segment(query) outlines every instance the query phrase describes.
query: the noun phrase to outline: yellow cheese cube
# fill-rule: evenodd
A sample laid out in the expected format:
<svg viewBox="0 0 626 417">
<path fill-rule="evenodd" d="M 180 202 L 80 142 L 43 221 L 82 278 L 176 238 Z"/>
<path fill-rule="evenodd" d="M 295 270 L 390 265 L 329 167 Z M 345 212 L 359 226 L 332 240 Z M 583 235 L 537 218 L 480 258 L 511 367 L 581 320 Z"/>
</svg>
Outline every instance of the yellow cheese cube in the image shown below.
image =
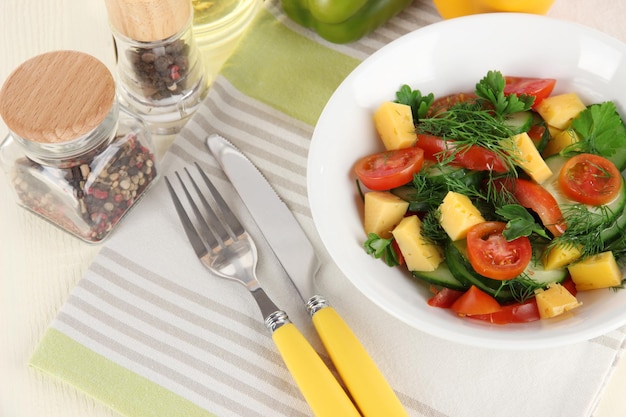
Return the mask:
<svg viewBox="0 0 626 417">
<path fill-rule="evenodd" d="M 392 233 L 404 258 L 408 269 L 412 271 L 434 271 L 443 260 L 443 256 L 439 247 L 425 239 L 422 234 L 422 224 L 419 218 L 415 215 L 404 218 L 393 231 Z"/>
<path fill-rule="evenodd" d="M 566 129 L 558 133 L 549 140 L 543 152 L 543 156 L 546 157 L 557 154 L 562 150 L 568 146 L 580 141 L 580 138 L 576 132 L 572 129 Z"/>
<path fill-rule="evenodd" d="M 578 246 L 568 245 L 566 246 L 557 246 L 546 249 L 543 254 L 542 259 L 544 265 L 544 269 L 549 270 L 560 269 L 570 264 L 580 258 L 581 252 Z"/>
<path fill-rule="evenodd" d="M 441 225 L 448 235 L 454 241 L 465 238 L 469 229 L 473 226 L 479 223 L 486 222 L 478 209 L 474 206 L 469 198 L 462 194 L 450 191 L 444 198 L 439 208 L 440 214 L 440 221 Z"/>
<path fill-rule="evenodd" d="M 400 222 L 408 209 L 409 203 L 397 196 L 389 192 L 377 191 L 371 191 L 364 194 L 364 229 L 366 234 L 375 233 L 381 237 L 387 239 L 391 237 L 391 232 L 396 225 Z"/>
<path fill-rule="evenodd" d="M 551 139 L 552 138 L 554 137 L 561 132 L 562 132 L 562 129 L 559 129 L 553 126 L 548 125 L 547 127 L 550 134 Z"/>
<path fill-rule="evenodd" d="M 374 114 L 374 123 L 377 131 L 384 145 L 387 150 L 393 150 L 406 148 L 412 146 L 416 141 L 416 136 L 411 107 L 407 105 L 393 102 L 384 102 Z"/>
<path fill-rule="evenodd" d="M 538 290 L 535 292 L 535 296 L 539 313 L 542 319 L 554 317 L 582 305 L 582 303 L 577 300 L 575 296 L 570 293 L 565 287 L 557 283 L 548 284 L 547 290 Z"/>
<path fill-rule="evenodd" d="M 540 154 L 532 140 L 526 132 L 524 132 L 507 139 L 510 141 L 511 149 L 511 154 L 516 157 L 516 164 L 522 168 L 530 177 L 538 183 L 542 183 L 543 182 L 552 175 L 552 172 Z"/>
<path fill-rule="evenodd" d="M 622 273 L 611 251 L 607 251 L 587 258 L 568 267 L 572 280 L 575 283 L 577 290 L 581 291 L 619 286 L 622 280 Z"/>
<path fill-rule="evenodd" d="M 564 129 L 568 128 L 572 120 L 582 111 L 586 109 L 585 105 L 575 93 L 568 93 L 559 95 L 551 96 L 544 99 L 537 105 L 536 110 L 546 122 L 546 123 L 559 129 Z"/>
</svg>

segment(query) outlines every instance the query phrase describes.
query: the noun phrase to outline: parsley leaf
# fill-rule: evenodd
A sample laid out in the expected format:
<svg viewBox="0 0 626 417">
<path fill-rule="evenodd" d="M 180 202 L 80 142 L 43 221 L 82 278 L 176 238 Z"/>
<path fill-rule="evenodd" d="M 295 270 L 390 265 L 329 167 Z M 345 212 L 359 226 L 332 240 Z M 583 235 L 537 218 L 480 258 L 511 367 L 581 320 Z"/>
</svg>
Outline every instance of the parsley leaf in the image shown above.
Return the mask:
<svg viewBox="0 0 626 417">
<path fill-rule="evenodd" d="M 585 110 L 584 110 L 572 121 L 571 126 L 574 130 L 583 139 L 565 149 L 565 152 L 570 152 L 591 153 L 600 155 L 607 158 L 613 156 L 617 151 L 622 149 L 626 143 L 626 128 L 613 102 L 603 102 L 605 103 L 591 105 Z"/>
<path fill-rule="evenodd" d="M 477 83 L 475 89 L 475 93 L 481 98 L 492 104 L 497 115 L 502 116 L 522 111 L 526 111 L 530 109 L 535 100 L 534 96 L 522 94 L 518 95 L 514 94 L 505 95 L 504 90 L 506 83 L 505 79 L 501 73 L 497 71 L 489 71 L 486 76 Z"/>
<path fill-rule="evenodd" d="M 428 110 L 434 101 L 434 97 L 433 92 L 424 97 L 419 90 L 413 90 L 410 86 L 406 85 L 401 86 L 400 90 L 396 92 L 396 103 L 408 105 L 411 107 L 414 121 L 416 124 L 420 119 L 425 117 Z"/>
<path fill-rule="evenodd" d="M 382 258 L 388 266 L 399 266 L 399 261 L 398 256 L 391 244 L 394 239 L 385 239 L 380 237 L 374 233 L 369 233 L 368 238 L 364 244 L 365 249 L 367 254 L 373 255 L 376 259 Z"/>
<path fill-rule="evenodd" d="M 523 236 L 529 237 L 533 232 L 545 238 L 549 238 L 543 227 L 536 222 L 534 218 L 523 206 L 516 204 L 508 204 L 496 209 L 496 213 L 506 219 L 508 222 L 502 235 L 509 241 L 510 241 Z"/>
</svg>

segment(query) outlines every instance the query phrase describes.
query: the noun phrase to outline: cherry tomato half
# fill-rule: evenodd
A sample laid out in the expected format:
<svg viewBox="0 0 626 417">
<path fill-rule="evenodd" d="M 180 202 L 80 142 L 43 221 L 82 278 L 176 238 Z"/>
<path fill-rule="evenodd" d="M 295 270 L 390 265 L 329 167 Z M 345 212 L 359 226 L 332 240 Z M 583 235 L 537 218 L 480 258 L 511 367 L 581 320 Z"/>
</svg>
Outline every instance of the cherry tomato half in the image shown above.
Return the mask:
<svg viewBox="0 0 626 417">
<path fill-rule="evenodd" d="M 523 94 L 536 97 L 532 107 L 536 107 L 541 101 L 552 93 L 556 83 L 556 79 L 546 78 L 531 78 L 527 77 L 505 76 L 505 85 L 504 94 L 514 94 L 519 95 Z"/>
<path fill-rule="evenodd" d="M 612 162 L 605 158 L 594 154 L 579 154 L 569 159 L 563 166 L 559 174 L 559 186 L 561 190 L 568 198 L 584 204 L 595 205 L 600 205 L 605 204 L 613 200 L 620 191 L 622 184 L 622 175 Z"/>
<path fill-rule="evenodd" d="M 367 156 L 361 159 L 355 164 L 354 169 L 357 176 L 364 185 L 370 189 L 379 191 L 392 189 L 408 183 L 413 180 L 413 175 L 421 169 L 424 159 L 424 152 L 421 148 L 415 147 L 401 149 L 383 152 Z"/>
<path fill-rule="evenodd" d="M 461 152 L 454 153 L 454 158 L 452 163 L 472 170 L 483 171 L 489 170 L 500 173 L 508 172 L 508 168 L 499 156 L 492 151 L 478 146 L 472 146 Z M 453 140 L 445 140 L 440 137 L 426 134 L 418 134 L 416 145 L 424 150 L 424 158 L 429 160 L 438 161 L 444 160 L 449 156 L 453 154 L 453 150 L 455 145 Z"/>
<path fill-rule="evenodd" d="M 445 96 L 435 99 L 430 107 L 427 112 L 426 117 L 433 117 L 449 109 L 453 106 L 457 104 L 476 100 L 477 96 L 473 93 L 459 93 Z"/>
<path fill-rule="evenodd" d="M 467 235 L 467 247 L 469 260 L 475 271 L 486 277 L 498 280 L 505 280 L 514 278 L 523 272 L 531 259 L 532 251 L 529 239 L 523 236 L 510 241 L 506 240 L 502 233 L 506 226 L 506 222 L 482 222 L 470 228 Z"/>
<path fill-rule="evenodd" d="M 484 292 L 475 286 L 473 285 L 454 302 L 450 308 L 459 315 L 468 316 L 479 314 L 490 314 L 499 311 L 501 308 L 500 304 L 490 295 Z"/>
<path fill-rule="evenodd" d="M 555 198 L 541 185 L 528 180 L 517 178 L 510 178 L 495 181 L 496 186 L 505 187 L 523 207 L 533 210 L 539 217 L 544 225 L 554 237 L 561 236 L 566 229 L 566 224 L 559 206 Z"/>
</svg>

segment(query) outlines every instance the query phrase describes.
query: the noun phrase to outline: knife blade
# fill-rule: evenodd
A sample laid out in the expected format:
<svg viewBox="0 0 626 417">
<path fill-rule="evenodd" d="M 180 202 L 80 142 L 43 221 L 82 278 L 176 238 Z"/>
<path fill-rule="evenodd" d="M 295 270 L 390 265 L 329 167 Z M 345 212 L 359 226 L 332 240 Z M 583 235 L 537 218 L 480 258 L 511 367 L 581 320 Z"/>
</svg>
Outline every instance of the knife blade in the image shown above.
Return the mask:
<svg viewBox="0 0 626 417">
<path fill-rule="evenodd" d="M 336 311 L 323 296 L 316 294 L 313 281 L 320 266 L 320 262 L 310 241 L 295 218 L 293 214 L 254 164 L 228 140 L 219 135 L 214 134 L 207 137 L 206 144 L 241 198 L 270 246 L 305 302 L 315 328 L 337 371 L 364 417 L 404 417 L 408 415 L 395 393 L 372 359 L 354 333 Z"/>
</svg>

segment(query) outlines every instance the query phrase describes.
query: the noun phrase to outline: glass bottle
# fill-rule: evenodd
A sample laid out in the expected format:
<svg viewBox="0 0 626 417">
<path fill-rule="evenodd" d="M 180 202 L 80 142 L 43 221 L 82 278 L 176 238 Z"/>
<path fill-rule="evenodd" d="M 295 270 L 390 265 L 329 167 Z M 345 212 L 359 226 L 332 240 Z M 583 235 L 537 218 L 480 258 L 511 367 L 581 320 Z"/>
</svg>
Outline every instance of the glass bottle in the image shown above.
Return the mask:
<svg viewBox="0 0 626 417">
<path fill-rule="evenodd" d="M 262 7 L 263 0 L 191 0 L 194 12 L 193 19 L 193 31 L 195 39 L 204 62 L 205 73 L 209 83 L 213 81 L 228 58 L 232 53 L 241 37 L 250 26 Z"/>
<path fill-rule="evenodd" d="M 192 29 L 193 11 L 189 0 L 105 0 L 111 28 L 116 46 L 118 85 L 118 97 L 121 105 L 129 111 L 141 117 L 153 133 L 165 135 L 177 133 L 185 123 L 195 112 L 206 95 L 208 83 Z"/>
<path fill-rule="evenodd" d="M 146 192 L 157 177 L 157 168 L 150 134 L 141 120 L 121 109 L 117 102 L 113 77 L 105 65 L 92 56 L 76 51 L 55 51 L 34 57 L 20 65 L 6 80 L 0 91 L 0 113 L 10 132 L 0 145 L 0 160 L 14 191 L 19 204 L 61 228 L 88 242 L 94 243 L 103 240 Z"/>
</svg>

